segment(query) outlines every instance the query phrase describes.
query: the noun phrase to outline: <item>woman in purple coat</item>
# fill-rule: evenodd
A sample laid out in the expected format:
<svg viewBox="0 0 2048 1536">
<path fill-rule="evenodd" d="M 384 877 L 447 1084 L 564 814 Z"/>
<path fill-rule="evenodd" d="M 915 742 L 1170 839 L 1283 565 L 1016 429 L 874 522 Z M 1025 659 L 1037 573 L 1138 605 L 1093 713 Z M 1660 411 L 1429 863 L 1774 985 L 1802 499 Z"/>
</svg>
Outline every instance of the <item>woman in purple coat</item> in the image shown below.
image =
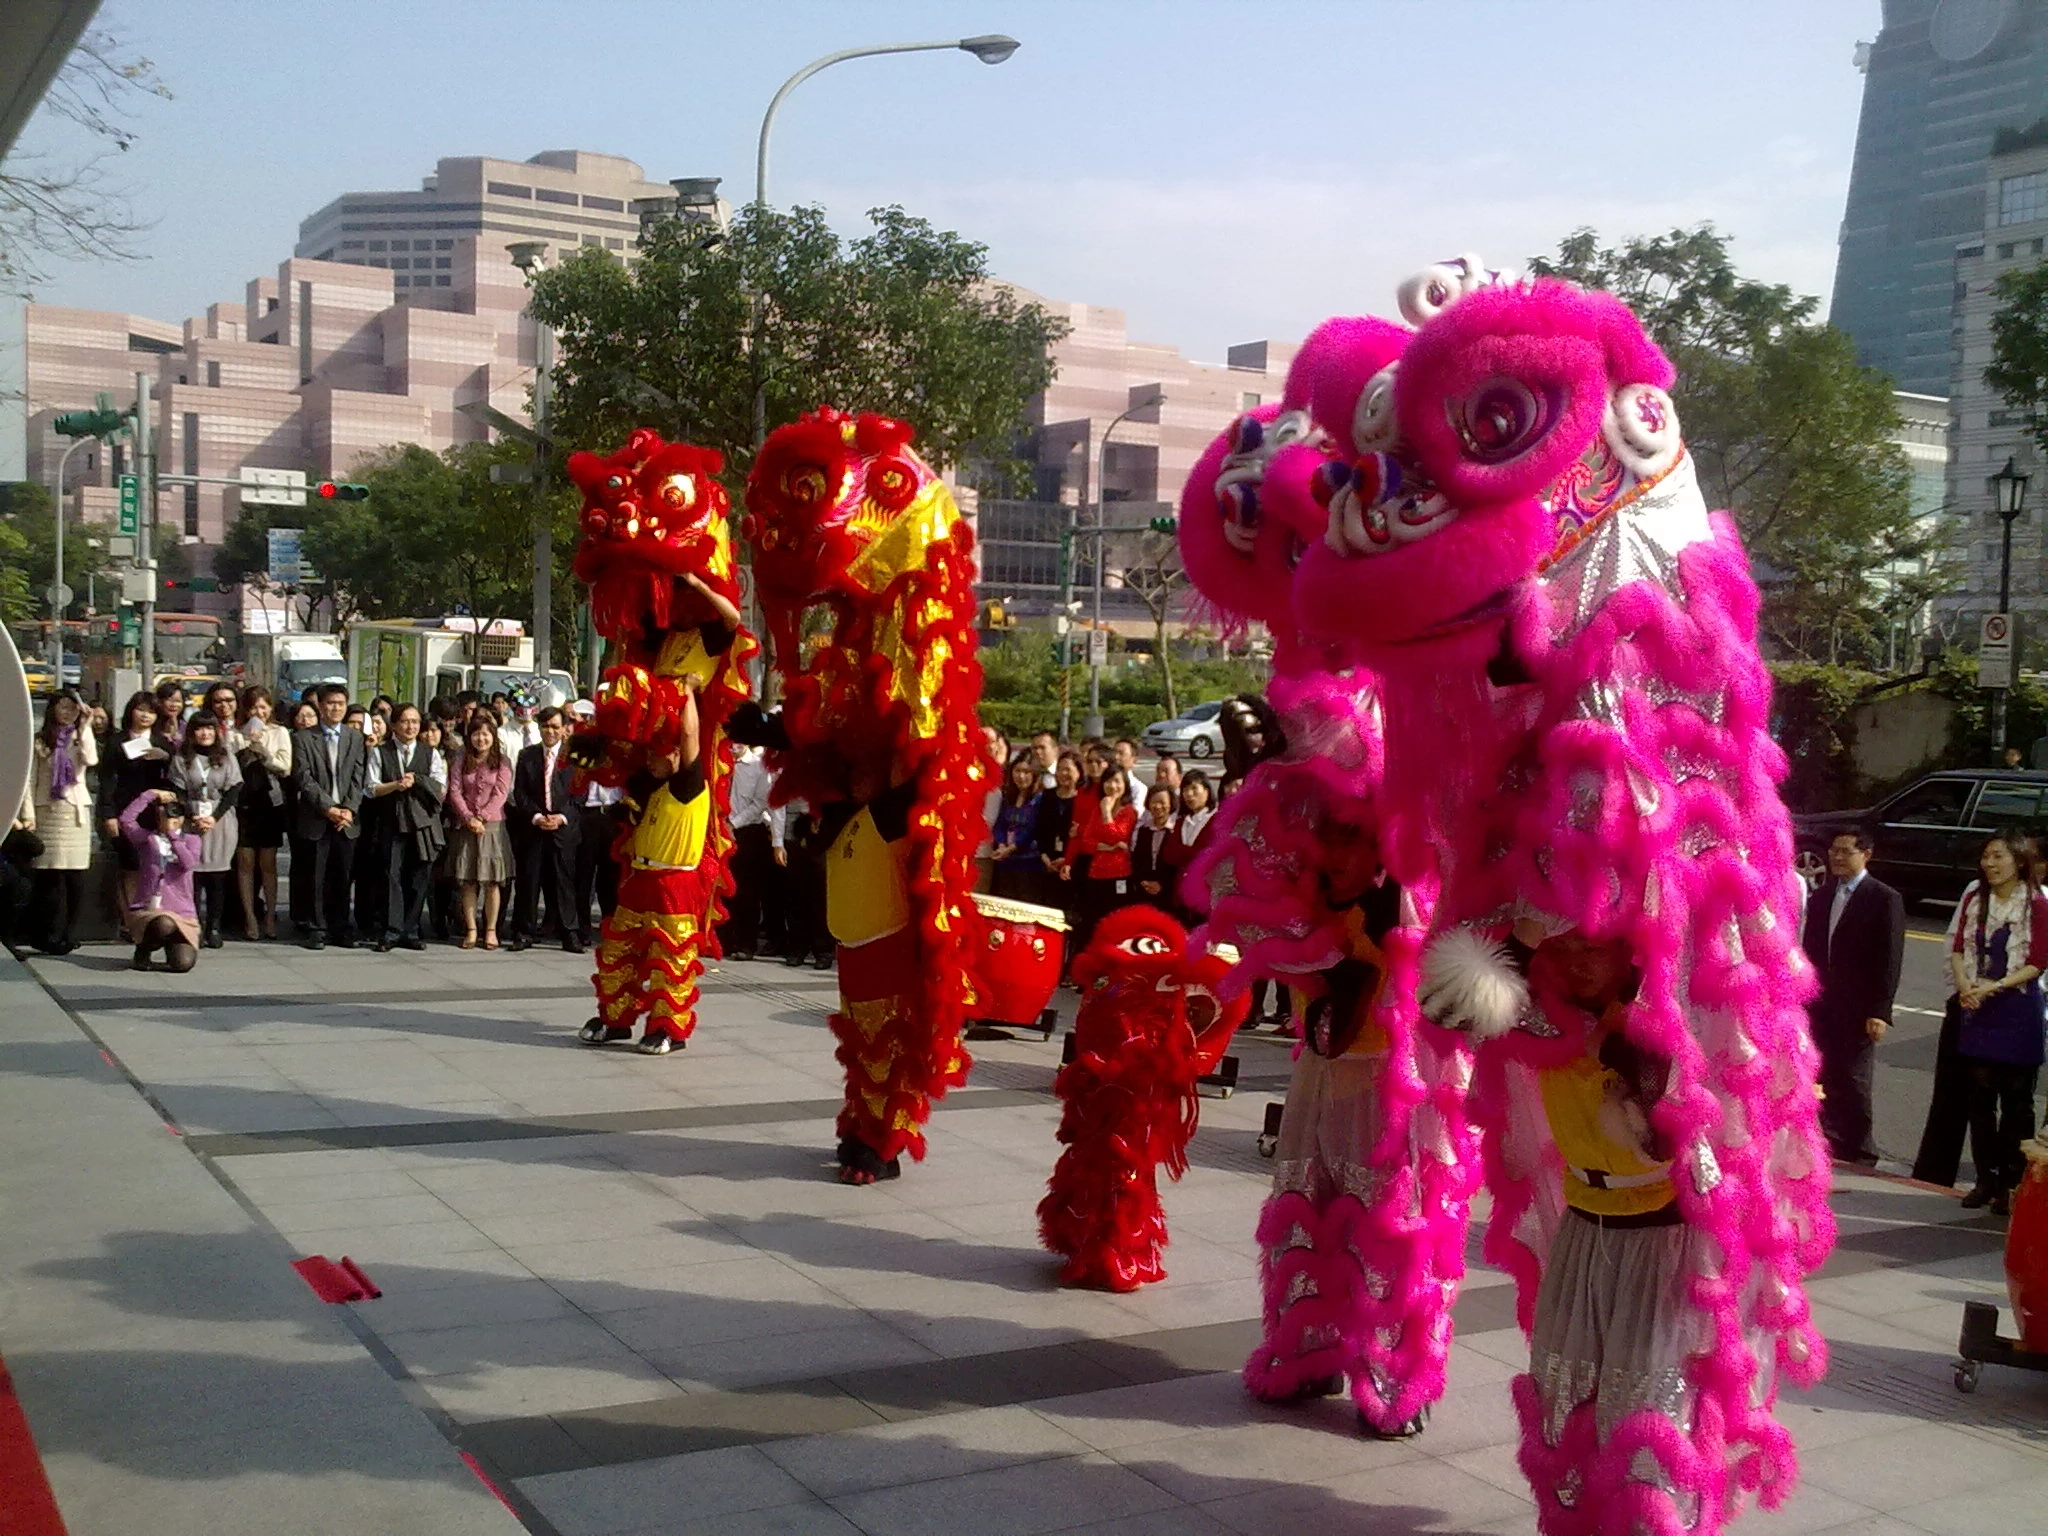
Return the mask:
<svg viewBox="0 0 2048 1536">
<path fill-rule="evenodd" d="M 174 790 L 147 789 L 130 802 L 119 818 L 122 833 L 135 852 L 138 873 L 127 920 L 129 934 L 136 947 L 131 965 L 136 970 L 150 970 L 152 952 L 162 949 L 165 969 L 180 973 L 191 971 L 196 961 L 200 937 L 192 881 L 201 861 L 201 838 L 186 829 L 187 808 Z"/>
</svg>

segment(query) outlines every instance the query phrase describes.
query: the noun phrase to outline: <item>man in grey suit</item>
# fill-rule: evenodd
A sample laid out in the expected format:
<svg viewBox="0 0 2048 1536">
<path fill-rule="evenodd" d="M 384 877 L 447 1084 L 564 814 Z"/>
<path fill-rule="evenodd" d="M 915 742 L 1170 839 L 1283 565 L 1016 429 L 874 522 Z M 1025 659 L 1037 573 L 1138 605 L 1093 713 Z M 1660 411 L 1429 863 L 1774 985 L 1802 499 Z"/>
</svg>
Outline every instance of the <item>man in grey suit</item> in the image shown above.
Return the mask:
<svg viewBox="0 0 2048 1536">
<path fill-rule="evenodd" d="M 331 683 L 317 694 L 321 724 L 294 732 L 292 778 L 298 794 L 294 855 L 310 859 L 308 886 L 310 902 L 305 948 L 324 949 L 330 925 L 341 948 L 355 947 L 351 898 L 353 861 L 359 832 L 358 815 L 368 787 L 368 743 L 363 733 L 343 724 L 348 708 L 348 689 Z"/>
</svg>

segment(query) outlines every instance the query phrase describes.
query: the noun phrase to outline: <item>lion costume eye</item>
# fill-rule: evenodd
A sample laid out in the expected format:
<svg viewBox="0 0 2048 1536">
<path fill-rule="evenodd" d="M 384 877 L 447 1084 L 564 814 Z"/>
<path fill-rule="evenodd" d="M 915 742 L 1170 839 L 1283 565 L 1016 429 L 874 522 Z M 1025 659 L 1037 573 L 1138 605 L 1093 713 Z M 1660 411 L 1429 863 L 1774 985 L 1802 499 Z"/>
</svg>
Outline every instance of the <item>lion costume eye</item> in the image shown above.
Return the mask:
<svg viewBox="0 0 2048 1536">
<path fill-rule="evenodd" d="M 1133 956 L 1153 957 L 1169 955 L 1173 952 L 1171 946 L 1162 938 L 1149 934 L 1140 934 L 1122 942 L 1118 947 L 1123 953 Z"/>
<path fill-rule="evenodd" d="M 698 492 L 694 479 L 686 475 L 672 475 L 665 479 L 658 489 L 657 497 L 663 507 L 673 512 L 687 512 L 697 504 Z"/>
<path fill-rule="evenodd" d="M 828 494 L 829 482 L 825 471 L 817 465 L 800 465 L 786 472 L 783 481 L 783 489 L 792 500 L 807 507 L 823 501 Z"/>
<path fill-rule="evenodd" d="M 1502 376 L 1487 380 L 1473 392 L 1450 406 L 1451 420 L 1466 454 L 1478 464 L 1501 464 L 1524 453 L 1547 433 L 1556 414 L 1551 402 L 1517 379 Z"/>
</svg>

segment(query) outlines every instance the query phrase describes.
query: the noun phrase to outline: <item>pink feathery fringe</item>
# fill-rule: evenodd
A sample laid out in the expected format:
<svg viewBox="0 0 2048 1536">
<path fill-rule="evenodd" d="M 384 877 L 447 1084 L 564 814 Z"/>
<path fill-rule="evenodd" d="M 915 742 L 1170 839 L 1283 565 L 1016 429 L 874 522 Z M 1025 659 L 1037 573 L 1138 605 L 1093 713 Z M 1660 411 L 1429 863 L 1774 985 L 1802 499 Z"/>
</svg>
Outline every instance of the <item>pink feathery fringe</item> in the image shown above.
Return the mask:
<svg viewBox="0 0 2048 1536">
<path fill-rule="evenodd" d="M 1521 907 L 1548 913 L 1596 938 L 1625 939 L 1643 972 L 1625 1027 L 1632 1038 L 1673 1061 L 1672 1081 L 1651 1122 L 1681 1152 L 1674 1179 L 1685 1221 L 1711 1238 L 1716 1261 L 1689 1278 L 1689 1297 L 1705 1322 L 1706 1347 L 1685 1363 L 1699 1397 L 1690 1449 L 1675 1464 L 1730 1469 L 1680 1476 L 1680 1485 L 1710 1496 L 1694 1536 L 1717 1530 L 1730 1502 L 1755 1487 L 1769 1504 L 1790 1489 L 1797 1470 L 1789 1438 L 1770 1416 L 1779 1372 L 1802 1386 L 1825 1374 L 1825 1347 L 1808 1309 L 1803 1282 L 1831 1249 L 1834 1230 L 1814 1090 L 1817 1062 L 1802 1007 L 1813 981 L 1798 947 L 1799 908 L 1789 820 L 1775 789 L 1786 761 L 1767 733 L 1770 682 L 1754 643 L 1757 597 L 1731 524 L 1716 515 L 1713 536 L 1680 554 L 1678 596 L 1646 580 L 1616 591 L 1576 635 L 1532 583 L 1512 620 L 1517 652 L 1535 675 L 1532 721 L 1493 716 L 1478 727 L 1463 785 L 1506 785 L 1493 814 L 1472 815 L 1466 795 L 1440 796 L 1442 759 L 1394 765 L 1390 791 L 1410 836 L 1435 842 L 1449 862 L 1437 924 L 1500 931 Z M 1526 1128 L 1543 1123 L 1534 1073 L 1557 1049 L 1518 1032 L 1485 1053 L 1470 1097 L 1495 1201 L 1486 1254 L 1516 1277 L 1527 1328 L 1544 1248 L 1560 1212 L 1536 1187 L 1554 1185 L 1556 1152 Z M 1441 722 L 1443 671 L 1385 683 L 1395 738 L 1427 741 Z M 1613 1447 L 1573 1452 L 1525 1445 L 1525 1458 L 1567 1457 L 1588 1480 Z M 1556 1532 L 1609 1528 L 1625 1514 L 1558 1511 Z M 1774 1360 L 1757 1359 L 1753 1334 L 1774 1337 Z M 1607 709 L 1591 717 L 1585 701 L 1605 698 Z"/>
<path fill-rule="evenodd" d="M 1480 1162 L 1461 1099 L 1470 1075 L 1470 1052 L 1462 1040 L 1418 1042 L 1415 997 L 1423 931 L 1420 917 L 1383 938 L 1388 975 L 1375 1015 L 1390 1044 L 1377 1087 L 1381 1132 L 1369 1153 L 1380 1191 L 1369 1206 L 1346 1194 L 1319 1212 L 1298 1191 L 1275 1194 L 1261 1216 L 1267 1335 L 1246 1365 L 1246 1384 L 1261 1397 L 1285 1398 L 1306 1382 L 1341 1373 L 1349 1377 L 1361 1410 L 1381 1428 L 1394 1429 L 1441 1396 L 1451 1335 L 1451 1309 L 1463 1275 L 1468 1209 Z M 1269 695 L 1289 739 L 1286 755 L 1259 765 L 1221 817 L 1212 848 L 1194 863 L 1190 886 L 1213 897 L 1201 943 L 1233 943 L 1241 954 L 1230 983 L 1240 989 L 1257 976 L 1282 976 L 1309 987 L 1344 954 L 1320 884 L 1319 828 L 1329 819 L 1377 830 L 1383 811 L 1375 797 L 1383 766 L 1378 702 L 1370 673 L 1313 671 L 1305 649 L 1293 658 L 1302 669 L 1275 679 Z M 1426 916 L 1432 887 L 1425 877 L 1408 889 L 1410 910 Z M 1311 1240 L 1306 1248 L 1287 1245 L 1298 1224 Z M 1303 1333 L 1334 1341 L 1304 1351 Z M 1315 1293 L 1288 1299 L 1304 1283 Z"/>
</svg>

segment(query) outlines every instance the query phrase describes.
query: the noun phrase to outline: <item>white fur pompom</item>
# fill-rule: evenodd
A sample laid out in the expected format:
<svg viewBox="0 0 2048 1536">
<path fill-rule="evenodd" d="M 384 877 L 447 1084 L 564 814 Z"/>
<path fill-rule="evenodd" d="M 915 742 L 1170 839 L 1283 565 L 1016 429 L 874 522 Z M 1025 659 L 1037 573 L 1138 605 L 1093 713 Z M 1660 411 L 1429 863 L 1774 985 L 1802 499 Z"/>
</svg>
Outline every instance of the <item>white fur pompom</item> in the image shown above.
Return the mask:
<svg viewBox="0 0 2048 1536">
<path fill-rule="evenodd" d="M 1527 983 L 1511 961 L 1505 948 L 1464 929 L 1452 929 L 1432 941 L 1423 957 L 1417 1000 L 1424 1015 L 1447 1027 L 1470 1031 L 1477 1039 L 1489 1039 L 1507 1033 L 1523 1015 L 1530 1001 Z"/>
</svg>

